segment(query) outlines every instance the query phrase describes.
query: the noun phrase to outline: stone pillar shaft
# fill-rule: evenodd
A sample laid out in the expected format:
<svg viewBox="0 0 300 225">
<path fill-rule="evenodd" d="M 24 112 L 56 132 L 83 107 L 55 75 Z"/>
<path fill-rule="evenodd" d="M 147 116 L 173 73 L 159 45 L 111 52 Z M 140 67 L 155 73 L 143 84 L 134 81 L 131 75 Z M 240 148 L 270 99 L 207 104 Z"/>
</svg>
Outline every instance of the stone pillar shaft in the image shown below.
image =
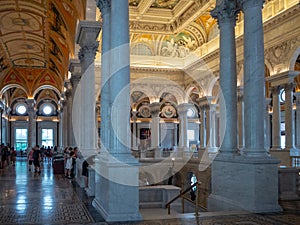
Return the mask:
<svg viewBox="0 0 300 225">
<path fill-rule="evenodd" d="M 237 13 L 239 12 L 239 8 L 237 6 L 235 1 L 232 2 L 228 1 L 224 1 L 218 5 L 211 13 L 213 17 L 218 19 L 218 23 L 220 31 L 220 87 L 221 91 L 220 106 L 220 134 L 223 139 L 221 137 L 221 143 L 220 152 L 223 154 L 237 154 L 237 103 L 237 86 L 236 63 L 236 55 L 235 32 L 234 28 L 235 26 Z"/>
<path fill-rule="evenodd" d="M 100 129 L 101 131 L 101 149 L 108 149 L 110 141 L 110 133 L 111 127 L 109 122 L 110 118 L 110 97 L 109 88 L 110 68 L 110 64 L 109 66 L 110 60 L 110 24 L 111 22 L 110 1 L 106 1 L 108 3 L 101 8 L 102 22 L 102 39 L 101 70 L 101 113 L 100 111 L 101 119 Z"/>
<path fill-rule="evenodd" d="M 126 134 L 130 133 L 130 71 L 129 38 L 129 26 L 128 1 L 115 0 L 111 2 L 111 24 L 111 34 L 110 38 L 111 42 L 111 49 L 110 60 L 114 63 L 110 63 L 110 92 L 111 120 L 113 128 L 110 136 L 110 152 L 118 154 L 120 153 L 125 154 L 130 154 L 130 136 Z M 121 20 L 116 18 L 122 18 Z"/>
<path fill-rule="evenodd" d="M 296 123 L 295 135 L 296 133 L 295 144 L 297 149 L 300 149 L 300 92 L 295 92 L 294 94 L 296 97 L 296 118 L 295 125 Z"/>
<path fill-rule="evenodd" d="M 205 126 L 206 128 L 205 121 L 206 121 L 205 116 L 205 108 L 206 107 L 202 106 L 200 108 L 200 148 L 203 149 L 206 147 L 206 133 Z"/>
<path fill-rule="evenodd" d="M 272 150 L 277 150 L 281 149 L 281 132 L 280 127 L 281 123 L 280 110 L 280 103 L 279 98 L 280 86 L 277 86 L 272 89 L 272 99 L 273 105 L 272 124 Z"/>
<path fill-rule="evenodd" d="M 238 90 L 238 101 L 237 105 L 238 121 L 238 147 L 240 150 L 244 149 L 244 143 L 245 145 L 244 139 L 245 141 L 244 132 L 244 108 L 243 95 L 243 91 L 241 87 Z"/>
<path fill-rule="evenodd" d="M 295 138 L 294 131 L 294 122 L 293 103 L 293 91 L 294 85 L 293 83 L 289 83 L 284 86 L 285 90 L 285 140 L 286 138 L 285 149 L 287 150 L 294 149 L 295 147 L 294 136 Z"/>
<path fill-rule="evenodd" d="M 108 144 L 108 149 L 101 149 L 100 153 L 96 158 L 95 164 L 96 168 L 95 185 L 96 185 L 95 194 L 93 205 L 102 215 L 106 221 L 136 221 L 142 219 L 139 210 L 138 167 L 138 161 L 131 156 L 131 149 L 130 136 L 131 132 L 130 125 L 130 69 L 129 32 L 129 8 L 128 1 L 120 0 L 97 0 L 97 5 L 104 14 L 103 21 L 107 29 L 103 30 L 103 36 L 105 41 L 110 40 L 110 45 L 105 45 L 106 50 L 109 52 L 107 59 L 102 62 L 104 67 L 103 76 L 101 80 L 102 95 L 104 92 L 104 99 L 101 98 L 101 108 L 105 107 L 101 112 L 101 134 L 108 131 L 109 139 L 105 137 L 101 147 Z M 104 15 L 110 11 L 110 20 Z M 109 82 L 107 87 L 103 85 Z"/>
<path fill-rule="evenodd" d="M 188 125 L 187 112 L 188 110 L 191 106 L 191 104 L 185 103 L 178 105 L 178 112 L 180 120 L 179 128 L 180 132 L 179 137 L 179 147 L 183 148 L 183 150 L 188 150 L 189 145 L 188 140 L 188 133 L 187 135 Z"/>
<path fill-rule="evenodd" d="M 159 115 L 160 111 L 160 103 L 158 102 L 153 102 L 155 103 L 151 103 L 149 107 L 150 107 L 151 117 L 152 118 L 151 123 L 151 148 L 158 148 L 160 144 L 159 138 L 160 136 L 160 119 Z"/>
<path fill-rule="evenodd" d="M 251 0 L 247 1 L 241 0 L 244 14 L 244 88 L 244 94 L 245 112 L 245 154 L 249 156 L 255 156 L 260 157 L 266 155 L 266 151 L 264 148 L 264 125 L 265 117 L 261 115 L 265 115 L 265 93 L 264 58 L 263 24 L 262 23 L 262 12 L 263 0 Z"/>
<path fill-rule="evenodd" d="M 95 71 L 94 62 L 99 42 L 98 44 L 97 38 L 99 33 L 101 29 L 101 24 L 97 21 L 80 21 L 78 25 L 78 29 L 77 42 L 81 47 L 80 51 L 79 56 L 81 67 L 81 72 L 80 89 L 76 90 L 76 94 L 77 98 L 73 100 L 73 107 L 76 107 L 76 112 L 79 112 L 78 117 L 74 119 L 73 123 L 79 125 L 75 130 L 79 132 L 74 133 L 76 137 L 77 141 L 77 145 L 79 145 L 82 151 L 87 156 L 94 154 L 97 147 L 96 116 L 96 104 L 95 81 Z"/>
<path fill-rule="evenodd" d="M 27 100 L 28 110 L 28 148 L 29 150 L 34 147 L 37 143 L 36 142 L 36 130 L 35 113 L 35 104 L 34 99 L 29 99 Z"/>
<path fill-rule="evenodd" d="M 265 149 L 266 149 L 268 153 L 270 149 L 270 137 L 271 139 L 270 134 L 271 133 L 270 126 L 270 112 L 269 114 L 271 100 L 273 99 L 269 98 L 266 98 L 266 107 L 265 116 L 266 114 L 265 123 Z"/>
</svg>

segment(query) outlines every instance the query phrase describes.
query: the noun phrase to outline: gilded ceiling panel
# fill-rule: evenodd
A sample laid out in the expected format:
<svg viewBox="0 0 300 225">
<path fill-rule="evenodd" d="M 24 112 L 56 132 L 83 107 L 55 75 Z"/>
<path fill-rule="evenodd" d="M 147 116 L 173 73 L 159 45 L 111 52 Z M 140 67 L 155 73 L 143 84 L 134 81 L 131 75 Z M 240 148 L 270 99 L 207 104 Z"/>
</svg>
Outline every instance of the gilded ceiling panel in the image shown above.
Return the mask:
<svg viewBox="0 0 300 225">
<path fill-rule="evenodd" d="M 173 9 L 179 2 L 179 0 L 156 0 L 152 3 L 151 7 L 154 8 L 158 8 Z"/>
<path fill-rule="evenodd" d="M 129 0 L 129 6 L 138 6 L 141 1 L 142 0 Z"/>
</svg>

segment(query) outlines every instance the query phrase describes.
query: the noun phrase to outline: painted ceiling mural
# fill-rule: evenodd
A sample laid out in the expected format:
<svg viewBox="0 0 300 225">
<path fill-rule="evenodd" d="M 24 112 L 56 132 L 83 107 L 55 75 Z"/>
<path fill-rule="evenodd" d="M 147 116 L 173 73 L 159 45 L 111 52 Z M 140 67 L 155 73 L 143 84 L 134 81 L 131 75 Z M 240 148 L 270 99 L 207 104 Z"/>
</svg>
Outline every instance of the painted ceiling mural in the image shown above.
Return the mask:
<svg viewBox="0 0 300 225">
<path fill-rule="evenodd" d="M 50 86 L 54 89 L 62 92 L 65 79 L 68 71 L 69 57 L 74 57 L 76 24 L 78 19 L 84 19 L 85 7 L 85 0 L 64 0 L 60 1 L 50 0 L 1 0 L 0 9 L 0 87 L 2 96 L 10 89 L 22 90 L 22 97 L 28 98 L 32 98 L 36 90 L 43 86 Z"/>
</svg>

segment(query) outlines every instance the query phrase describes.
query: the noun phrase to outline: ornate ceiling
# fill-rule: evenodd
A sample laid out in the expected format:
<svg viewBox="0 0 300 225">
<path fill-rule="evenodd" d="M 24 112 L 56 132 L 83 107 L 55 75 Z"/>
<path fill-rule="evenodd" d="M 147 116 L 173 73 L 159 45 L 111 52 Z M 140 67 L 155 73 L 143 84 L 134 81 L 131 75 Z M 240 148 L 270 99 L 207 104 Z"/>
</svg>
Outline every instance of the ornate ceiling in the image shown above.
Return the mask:
<svg viewBox="0 0 300 225">
<path fill-rule="evenodd" d="M 1 0 L 0 9 L 0 77 L 2 93 L 7 89 L 14 87 L 21 89 L 26 93 L 27 97 L 32 98 L 34 94 L 38 92 L 38 89 L 44 86 L 57 91 L 61 93 L 68 68 L 69 57 L 74 55 L 75 43 L 74 44 L 75 37 L 76 23 L 78 19 L 84 19 L 85 0 L 62 0 L 58 1 L 52 0 Z"/>
<path fill-rule="evenodd" d="M 85 19 L 86 7 L 90 7 L 85 0 L 1 0 L 0 9 L 0 85 L 1 91 L 0 96 L 6 95 L 7 101 L 11 98 L 33 98 L 38 99 L 42 89 L 55 92 L 58 99 L 64 87 L 64 82 L 67 77 L 69 61 L 70 58 L 77 58 L 75 48 L 75 34 L 77 21 Z M 192 51 L 209 39 L 209 33 L 215 22 L 209 15 L 209 11 L 214 5 L 215 0 L 129 0 L 131 43 L 151 42 L 156 43 L 159 39 L 160 47 L 151 46 L 151 55 L 175 56 L 184 58 L 184 51 L 170 52 L 171 45 L 178 45 Z M 133 43 L 133 53 L 135 52 Z"/>
</svg>

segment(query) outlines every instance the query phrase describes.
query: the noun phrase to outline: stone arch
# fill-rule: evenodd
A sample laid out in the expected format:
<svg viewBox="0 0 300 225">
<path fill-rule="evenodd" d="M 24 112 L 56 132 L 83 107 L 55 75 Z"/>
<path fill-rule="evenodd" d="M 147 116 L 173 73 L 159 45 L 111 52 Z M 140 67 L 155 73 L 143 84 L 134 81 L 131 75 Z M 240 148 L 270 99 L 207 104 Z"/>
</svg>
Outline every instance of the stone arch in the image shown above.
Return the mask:
<svg viewBox="0 0 300 225">
<path fill-rule="evenodd" d="M 178 105 L 185 102 L 186 96 L 186 94 L 184 90 L 178 86 L 173 86 L 169 85 L 171 86 L 165 87 L 161 90 L 160 89 L 159 96 L 160 97 L 165 93 L 169 93 L 171 94 L 176 98 L 177 102 L 176 101 L 177 105 Z"/>
<path fill-rule="evenodd" d="M 9 84 L 5 86 L 1 89 L 0 94 L 0 99 L 2 99 L 2 95 L 8 90 L 12 88 L 19 88 L 23 90 L 26 94 L 28 97 L 28 93 L 26 89 L 22 86 L 18 84 Z"/>
<path fill-rule="evenodd" d="M 289 60 L 289 70 L 293 71 L 294 69 L 294 67 L 296 63 L 298 56 L 299 58 L 300 52 L 300 47 L 296 47 L 298 48 L 296 49 L 295 50 L 292 54 Z"/>
<path fill-rule="evenodd" d="M 39 87 L 34 91 L 33 96 L 34 98 L 38 92 L 39 94 L 39 91 L 44 89 L 48 89 L 52 90 L 57 93 L 58 96 L 62 95 L 61 94 L 59 90 L 55 87 L 51 85 L 44 85 Z"/>
<path fill-rule="evenodd" d="M 219 79 L 219 77 L 215 77 L 209 82 L 207 90 L 207 94 L 208 96 L 212 96 L 213 94 L 213 89 L 215 85 Z"/>
</svg>

